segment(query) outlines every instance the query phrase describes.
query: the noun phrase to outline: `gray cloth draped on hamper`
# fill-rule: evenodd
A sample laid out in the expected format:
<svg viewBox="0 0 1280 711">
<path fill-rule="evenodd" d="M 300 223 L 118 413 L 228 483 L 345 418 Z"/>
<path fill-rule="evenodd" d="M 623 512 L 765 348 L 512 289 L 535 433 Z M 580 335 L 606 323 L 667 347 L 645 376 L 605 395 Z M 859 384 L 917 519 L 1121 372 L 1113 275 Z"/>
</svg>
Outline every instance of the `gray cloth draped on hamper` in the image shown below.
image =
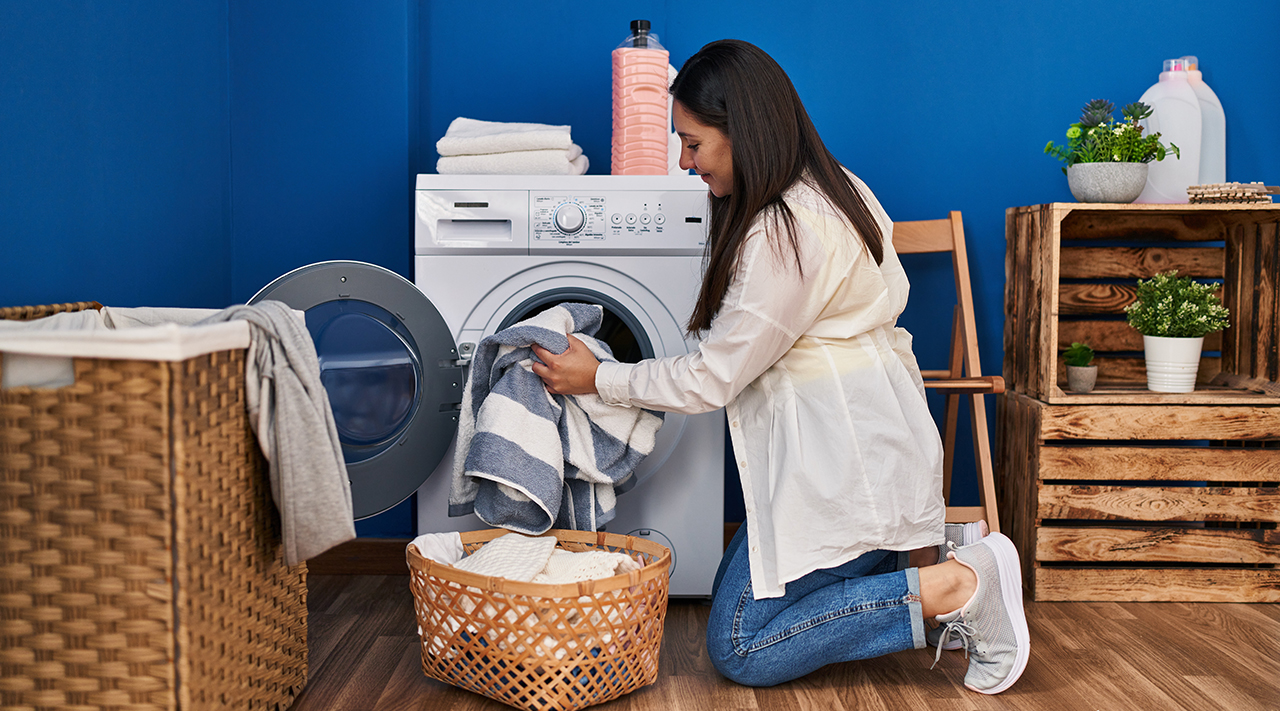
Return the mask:
<svg viewBox="0 0 1280 711">
<path fill-rule="evenodd" d="M 284 553 L 287 565 L 295 565 L 355 537 L 350 484 L 330 404 L 322 383 L 314 343 L 305 326 L 286 304 L 276 301 L 266 301 L 253 305 L 231 306 L 197 323 L 202 324 L 244 319 L 250 323 L 251 343 L 246 363 L 246 397 L 250 420 L 269 468 L 272 494 L 281 518 Z"/>
<path fill-rule="evenodd" d="M 607 405 L 596 395 L 550 396 L 540 378 L 532 372 L 534 342 L 552 352 L 563 352 L 568 346 L 567 333 L 579 338 L 599 360 L 615 360 L 607 345 L 593 337 L 603 321 L 603 308 L 594 304 L 562 303 L 480 341 L 464 391 L 449 502 L 450 517 L 474 513 L 488 525 L 536 536 L 553 527 L 594 531 L 615 517 L 616 495 L 634 487 L 634 470 L 652 450 L 663 416 L 640 408 Z"/>
<path fill-rule="evenodd" d="M 249 418 L 264 457 L 268 460 L 272 495 L 280 516 L 285 562 L 292 566 L 355 537 L 350 484 L 329 401 L 320 379 L 319 364 L 313 341 L 298 313 L 279 301 L 265 301 L 254 306 L 238 305 L 223 310 L 179 308 L 102 308 L 63 313 L 28 322 L 0 321 L 0 331 L 123 331 L 168 325 L 199 326 L 239 320 L 249 323 L 250 340 L 245 362 L 246 400 Z M 56 366 L 57 358 L 44 358 L 47 366 Z"/>
</svg>

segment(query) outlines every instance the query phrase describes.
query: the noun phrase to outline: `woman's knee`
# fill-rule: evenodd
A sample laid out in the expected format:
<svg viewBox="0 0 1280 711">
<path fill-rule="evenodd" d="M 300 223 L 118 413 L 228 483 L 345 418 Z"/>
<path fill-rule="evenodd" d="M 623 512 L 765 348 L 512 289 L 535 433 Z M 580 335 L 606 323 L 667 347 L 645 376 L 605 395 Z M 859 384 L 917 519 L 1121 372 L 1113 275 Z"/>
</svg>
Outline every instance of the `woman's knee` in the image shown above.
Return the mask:
<svg viewBox="0 0 1280 711">
<path fill-rule="evenodd" d="M 734 682 L 745 686 L 760 687 L 772 686 L 787 680 L 779 677 L 776 665 L 768 664 L 759 654 L 753 655 L 747 650 L 734 643 L 731 624 L 715 624 L 714 615 L 708 626 L 706 643 L 708 655 L 713 665 L 721 675 Z"/>
</svg>

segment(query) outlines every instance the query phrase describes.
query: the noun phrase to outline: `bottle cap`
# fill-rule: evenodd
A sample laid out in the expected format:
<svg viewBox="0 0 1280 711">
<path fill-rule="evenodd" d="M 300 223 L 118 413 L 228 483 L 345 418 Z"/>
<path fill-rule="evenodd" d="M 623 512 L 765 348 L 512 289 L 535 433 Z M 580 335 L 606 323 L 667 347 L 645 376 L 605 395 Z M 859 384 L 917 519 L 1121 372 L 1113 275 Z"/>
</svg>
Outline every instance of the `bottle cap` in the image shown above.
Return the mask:
<svg viewBox="0 0 1280 711">
<path fill-rule="evenodd" d="M 1195 56 L 1189 55 L 1181 58 L 1187 70 L 1192 71 L 1198 70 L 1198 58 Z"/>
<path fill-rule="evenodd" d="M 636 34 L 647 33 L 650 31 L 650 21 L 641 19 L 639 20 L 633 20 L 630 25 L 632 32 Z"/>
<path fill-rule="evenodd" d="M 1182 72 L 1189 71 L 1184 58 L 1179 58 L 1177 59 L 1168 59 L 1163 61 L 1163 72 Z"/>
</svg>

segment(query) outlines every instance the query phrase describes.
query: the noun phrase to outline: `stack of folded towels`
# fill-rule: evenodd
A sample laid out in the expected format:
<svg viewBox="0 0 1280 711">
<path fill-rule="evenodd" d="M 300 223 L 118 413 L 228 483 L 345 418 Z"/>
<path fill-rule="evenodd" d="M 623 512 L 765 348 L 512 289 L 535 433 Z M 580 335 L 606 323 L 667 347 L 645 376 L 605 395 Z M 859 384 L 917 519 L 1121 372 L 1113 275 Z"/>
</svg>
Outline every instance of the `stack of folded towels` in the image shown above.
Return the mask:
<svg viewBox="0 0 1280 711">
<path fill-rule="evenodd" d="M 444 136 L 436 144 L 440 157 L 437 163 L 437 173 L 445 174 L 581 175 L 587 171 L 588 161 L 581 148 L 571 141 L 571 127 L 531 123 L 511 123 L 483 121 L 459 117 L 451 123 Z"/>
</svg>

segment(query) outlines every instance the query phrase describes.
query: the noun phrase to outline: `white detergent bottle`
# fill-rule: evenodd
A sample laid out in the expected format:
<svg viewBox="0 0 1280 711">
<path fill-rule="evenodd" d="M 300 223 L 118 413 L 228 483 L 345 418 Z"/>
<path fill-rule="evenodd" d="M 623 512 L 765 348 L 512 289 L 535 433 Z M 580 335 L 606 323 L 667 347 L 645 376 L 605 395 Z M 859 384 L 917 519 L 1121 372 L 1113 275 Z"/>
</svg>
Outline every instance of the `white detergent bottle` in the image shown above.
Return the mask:
<svg viewBox="0 0 1280 711">
<path fill-rule="evenodd" d="M 668 78 L 669 54 L 650 31 L 649 20 L 634 20 L 631 24 L 632 33 L 612 54 L 613 82 L 613 128 L 611 173 L 615 175 L 664 175 L 668 173 L 670 119 L 668 106 L 669 84 Z"/>
<path fill-rule="evenodd" d="M 1189 82 L 1199 101 L 1202 121 L 1199 184 L 1217 184 L 1226 182 L 1225 163 L 1225 114 L 1220 101 L 1214 92 L 1203 80 L 1202 74 L 1198 67 L 1198 58 L 1194 56 L 1183 56 L 1183 60 L 1187 67 Z"/>
<path fill-rule="evenodd" d="M 1188 203 L 1187 187 L 1199 184 L 1201 135 L 1202 127 L 1200 103 L 1191 85 L 1184 61 L 1180 58 L 1166 60 L 1158 81 L 1141 96 L 1140 101 L 1153 108 L 1152 115 L 1142 121 L 1147 135 L 1158 132 L 1164 145 L 1175 144 L 1181 153 L 1179 158 L 1170 152 L 1162 161 L 1150 161 L 1146 186 L 1135 202 L 1142 203 Z"/>
</svg>

